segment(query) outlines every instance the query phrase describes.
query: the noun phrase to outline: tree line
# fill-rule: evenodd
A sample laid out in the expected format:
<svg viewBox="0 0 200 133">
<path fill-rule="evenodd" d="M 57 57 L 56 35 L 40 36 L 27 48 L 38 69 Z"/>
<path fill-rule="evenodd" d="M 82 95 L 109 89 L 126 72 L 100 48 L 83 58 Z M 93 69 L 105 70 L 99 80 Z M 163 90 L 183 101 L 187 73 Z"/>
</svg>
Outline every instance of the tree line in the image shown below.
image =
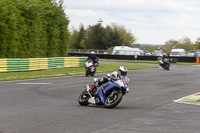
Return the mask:
<svg viewBox="0 0 200 133">
<path fill-rule="evenodd" d="M 111 49 L 115 46 L 120 46 L 124 45 L 127 46 L 132 46 L 133 43 L 135 43 L 136 39 L 134 35 L 128 30 L 123 26 L 120 26 L 114 23 L 111 24 L 104 27 L 101 20 L 100 20 L 94 25 L 89 25 L 86 29 L 81 23 L 78 30 L 76 29 L 72 29 L 71 33 L 70 31 L 69 44 L 69 48 L 74 49 Z"/>
<path fill-rule="evenodd" d="M 185 49 L 185 51 L 189 52 L 193 52 L 197 50 L 200 50 L 200 37 L 198 38 L 197 39 L 195 42 L 192 42 L 190 38 L 186 37 L 184 37 L 178 40 L 171 39 L 167 41 L 166 41 L 164 46 L 162 46 L 162 50 L 163 49 L 165 53 L 169 54 L 171 50 L 171 49 L 180 48 Z"/>
<path fill-rule="evenodd" d="M 139 44 L 135 44 L 134 46 L 140 47 L 150 52 L 152 52 L 159 47 L 160 48 L 165 52 L 165 53 L 170 54 L 171 50 L 174 49 L 185 49 L 185 51 L 189 53 L 190 52 L 192 53 L 196 51 L 200 50 L 200 37 L 196 39 L 198 40 L 194 41 L 196 42 L 192 42 L 190 38 L 186 37 L 184 37 L 178 40 L 172 39 L 171 39 L 167 41 L 166 41 L 164 45 L 149 45 L 143 46 Z"/>
<path fill-rule="evenodd" d="M 43 57 L 48 57 L 67 56 L 67 47 L 68 39 L 69 35 L 68 28 L 69 21 L 64 12 L 62 5 L 63 1 L 56 2 L 56 0 L 0 0 L 0 58 L 20 58 Z"/>
<path fill-rule="evenodd" d="M 102 26 L 102 22 L 101 20 L 96 24 L 91 26 L 91 25 L 86 28 L 81 24 L 80 25 L 78 30 L 76 29 L 72 29 L 70 33 L 69 42 L 69 48 L 74 49 L 102 49 L 106 50 L 111 51 L 114 46 L 120 46 L 125 45 L 123 46 L 138 47 L 144 49 L 150 52 L 153 52 L 158 46 L 156 45 L 147 45 L 145 46 L 141 44 L 136 43 L 136 37 L 128 30 L 123 26 L 119 26 L 118 24 L 114 23 L 105 27 Z M 194 42 L 192 42 L 190 38 L 186 37 L 182 37 L 184 38 L 177 40 L 171 39 L 165 42 L 165 44 L 159 46 L 164 52 L 170 55 L 171 49 L 178 48 L 182 48 L 186 50 L 188 52 L 193 52 L 198 49 L 200 49 L 200 37 Z"/>
<path fill-rule="evenodd" d="M 89 25 L 86 29 L 81 23 L 79 29 L 68 30 L 69 19 L 66 15 L 63 9 L 63 0 L 57 1 L 59 0 L 0 0 L 0 58 L 21 58 L 58 57 L 62 57 L 67 56 L 67 48 L 76 49 L 102 49 L 111 51 L 114 46 L 119 46 L 142 47 L 151 52 L 152 52 L 156 49 L 155 46 L 141 46 L 140 44 L 136 44 L 136 37 L 128 30 L 123 26 L 113 23 L 107 26 L 103 26 L 103 21 L 99 20 L 95 25 Z M 168 41 L 161 47 L 166 53 L 170 53 L 171 49 L 176 48 L 184 48 L 187 52 L 193 51 L 200 48 L 200 37 L 195 41 L 197 42 L 192 42 L 188 37 L 184 37 L 183 39 L 177 40 L 172 39 Z"/>
</svg>

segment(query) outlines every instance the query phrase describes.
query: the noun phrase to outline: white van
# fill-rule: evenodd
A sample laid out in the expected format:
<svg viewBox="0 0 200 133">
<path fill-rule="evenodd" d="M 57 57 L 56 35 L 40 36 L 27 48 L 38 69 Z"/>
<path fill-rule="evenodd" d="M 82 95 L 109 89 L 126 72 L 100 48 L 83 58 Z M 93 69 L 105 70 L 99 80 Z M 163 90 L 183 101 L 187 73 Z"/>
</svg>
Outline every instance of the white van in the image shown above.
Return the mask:
<svg viewBox="0 0 200 133">
<path fill-rule="evenodd" d="M 183 49 L 172 49 L 170 55 L 171 56 L 186 56 L 185 50 Z"/>
<path fill-rule="evenodd" d="M 200 57 L 200 51 L 196 51 L 193 56 L 194 57 Z"/>
<path fill-rule="evenodd" d="M 110 54 L 117 55 L 144 55 L 144 51 L 143 51 L 138 48 L 134 48 L 126 46 L 115 46 L 113 49 L 112 53 Z"/>
</svg>

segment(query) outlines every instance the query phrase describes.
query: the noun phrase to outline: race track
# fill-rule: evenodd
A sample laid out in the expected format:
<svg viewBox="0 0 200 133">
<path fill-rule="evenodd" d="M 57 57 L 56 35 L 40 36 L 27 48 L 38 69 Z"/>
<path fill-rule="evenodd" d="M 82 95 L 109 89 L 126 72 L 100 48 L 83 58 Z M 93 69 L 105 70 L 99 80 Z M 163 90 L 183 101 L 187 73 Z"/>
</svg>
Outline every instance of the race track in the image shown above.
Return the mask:
<svg viewBox="0 0 200 133">
<path fill-rule="evenodd" d="M 98 106 L 99 107 L 92 105 L 85 107 L 78 105 L 78 97 L 84 88 L 85 84 L 91 83 L 93 78 L 81 76 L 56 78 L 32 80 L 8 82 L 0 82 L 0 133 L 199 133 L 200 129 L 200 106 L 174 102 L 174 100 L 196 93 L 200 92 L 200 66 L 183 66 L 173 65 L 170 71 L 166 71 L 160 68 L 154 69 L 129 71 L 128 76 L 130 79 L 130 94 L 125 95 L 121 103 L 115 109 L 108 109 Z M 102 77 L 106 74 L 98 74 L 94 77 Z"/>
</svg>

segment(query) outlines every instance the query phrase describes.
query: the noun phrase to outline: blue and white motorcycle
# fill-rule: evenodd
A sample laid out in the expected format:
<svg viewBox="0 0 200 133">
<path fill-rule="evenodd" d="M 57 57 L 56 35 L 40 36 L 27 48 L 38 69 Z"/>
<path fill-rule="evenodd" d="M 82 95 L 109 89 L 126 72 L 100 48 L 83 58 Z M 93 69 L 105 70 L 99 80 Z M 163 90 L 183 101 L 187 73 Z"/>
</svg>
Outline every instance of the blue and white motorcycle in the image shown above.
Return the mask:
<svg viewBox="0 0 200 133">
<path fill-rule="evenodd" d="M 89 105 L 90 104 L 102 105 L 107 108 L 112 108 L 118 105 L 121 101 L 124 95 L 129 92 L 128 81 L 129 83 L 129 78 L 125 76 L 119 76 L 116 78 L 112 78 L 110 74 L 108 74 L 107 77 L 109 78 L 108 82 L 103 84 L 97 88 L 96 88 L 91 91 L 89 91 L 89 87 L 91 87 L 90 85 L 86 85 L 85 89 L 81 94 L 78 101 L 80 105 L 85 106 Z M 94 81 L 94 83 L 97 82 L 98 79 L 95 78 Z"/>
</svg>

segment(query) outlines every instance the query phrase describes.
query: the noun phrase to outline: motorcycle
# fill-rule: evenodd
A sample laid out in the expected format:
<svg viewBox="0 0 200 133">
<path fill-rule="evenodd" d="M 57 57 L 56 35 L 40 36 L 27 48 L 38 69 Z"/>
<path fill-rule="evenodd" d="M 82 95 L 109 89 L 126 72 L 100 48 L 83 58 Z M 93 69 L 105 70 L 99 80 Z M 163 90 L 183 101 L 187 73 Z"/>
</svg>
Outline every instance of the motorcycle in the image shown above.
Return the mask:
<svg viewBox="0 0 200 133">
<path fill-rule="evenodd" d="M 169 60 L 168 58 L 163 58 L 165 59 L 159 59 L 158 61 L 160 65 L 163 69 L 169 70 L 170 65 Z"/>
<path fill-rule="evenodd" d="M 110 78 L 107 83 L 102 84 L 101 86 L 97 87 L 94 89 L 90 91 L 89 92 L 89 87 L 91 87 L 91 85 L 86 85 L 85 89 L 80 95 L 78 101 L 80 105 L 85 106 L 90 105 L 88 104 L 102 105 L 106 108 L 113 108 L 117 106 L 121 101 L 124 95 L 129 92 L 128 81 L 129 83 L 129 78 L 127 77 L 120 76 L 116 79 L 114 79 Z M 98 79 L 96 78 L 94 78 L 94 83 L 96 83 Z M 108 77 L 110 76 L 108 75 L 107 75 Z"/>
<path fill-rule="evenodd" d="M 96 72 L 96 68 L 92 60 L 87 60 L 85 63 L 86 74 L 85 74 L 87 78 L 89 75 L 94 76 L 95 72 Z"/>
</svg>

